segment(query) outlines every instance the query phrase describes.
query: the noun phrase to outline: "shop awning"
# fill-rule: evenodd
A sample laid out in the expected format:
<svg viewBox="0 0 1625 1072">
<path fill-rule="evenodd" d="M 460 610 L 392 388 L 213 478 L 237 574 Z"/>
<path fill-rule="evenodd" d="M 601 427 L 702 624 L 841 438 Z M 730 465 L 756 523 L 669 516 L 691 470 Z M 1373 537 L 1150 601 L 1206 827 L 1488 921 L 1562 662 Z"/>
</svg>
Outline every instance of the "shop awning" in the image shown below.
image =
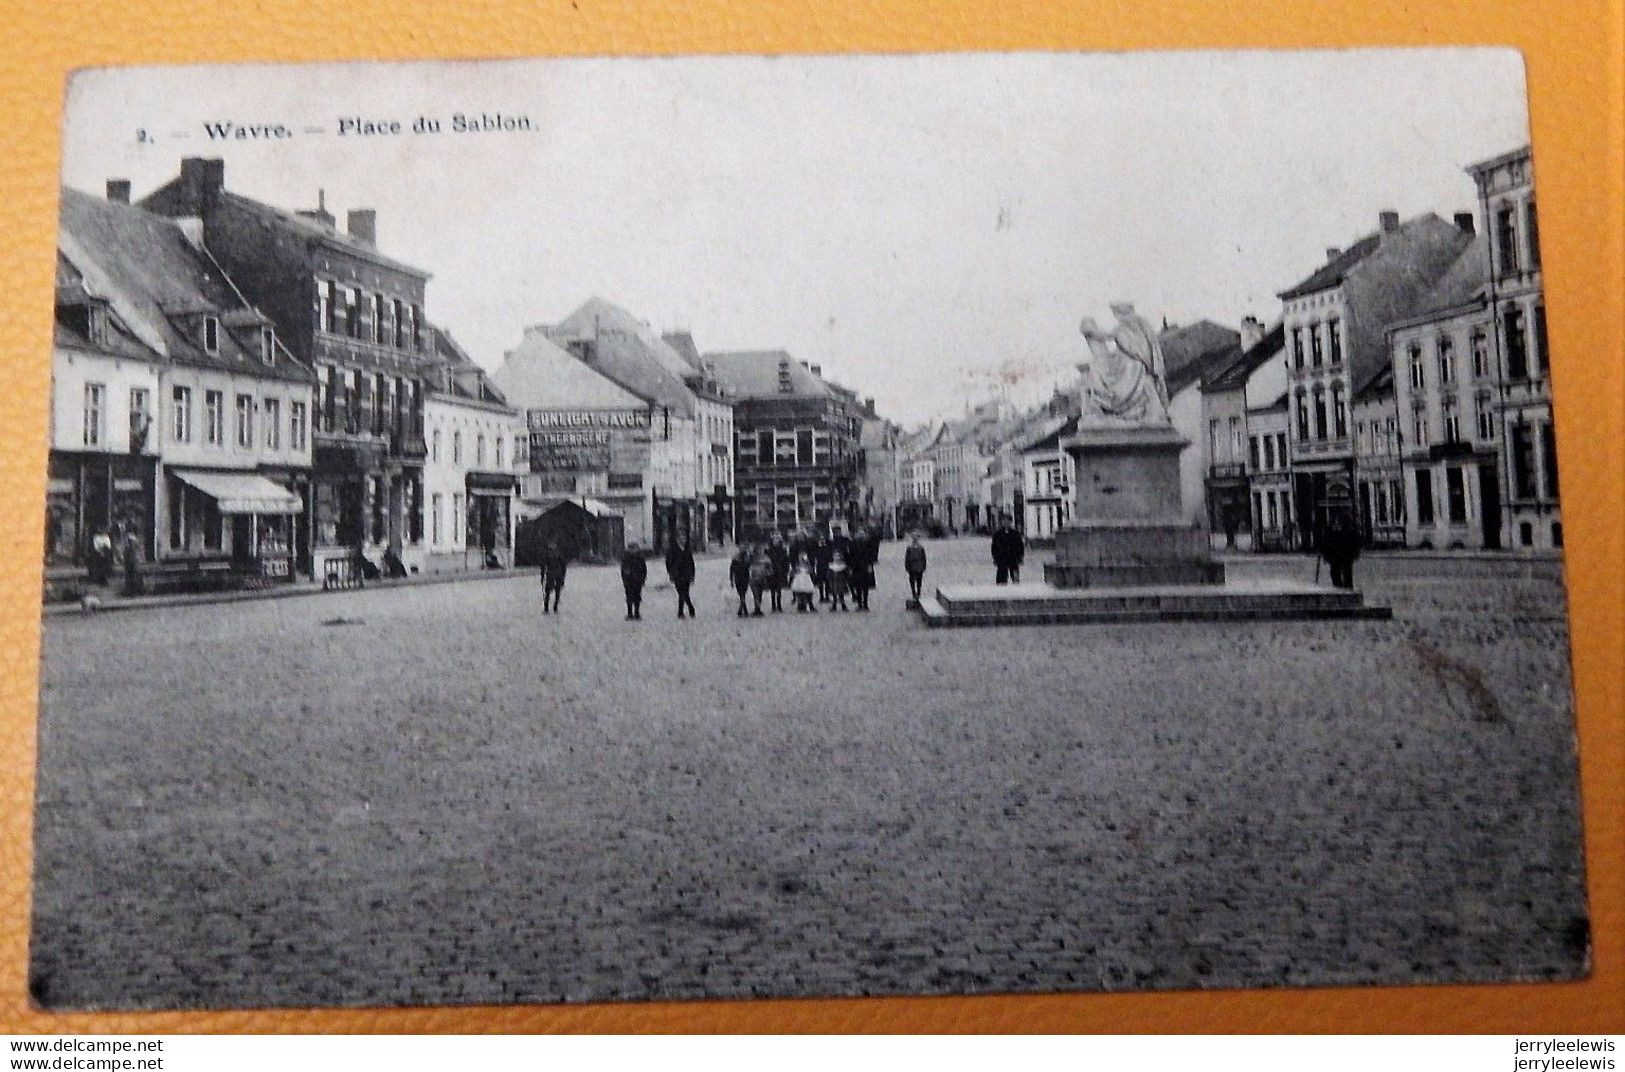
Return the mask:
<svg viewBox="0 0 1625 1072">
<path fill-rule="evenodd" d="M 254 473 L 175 469 L 172 473 L 185 484 L 216 500 L 218 508 L 222 513 L 284 515 L 301 513 L 302 505 L 298 496 L 267 478 Z"/>
</svg>

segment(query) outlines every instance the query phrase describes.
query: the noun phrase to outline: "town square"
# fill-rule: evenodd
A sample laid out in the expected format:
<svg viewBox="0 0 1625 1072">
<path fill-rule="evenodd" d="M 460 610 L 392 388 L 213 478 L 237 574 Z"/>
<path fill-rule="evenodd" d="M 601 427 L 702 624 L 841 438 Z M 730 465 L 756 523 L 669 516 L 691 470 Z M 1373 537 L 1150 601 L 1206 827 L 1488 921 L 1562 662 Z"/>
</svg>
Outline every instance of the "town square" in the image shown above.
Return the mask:
<svg viewBox="0 0 1625 1072">
<path fill-rule="evenodd" d="M 1590 970 L 1556 430 L 1532 147 L 1517 56 L 1487 49 L 1451 54 L 887 57 L 311 67 L 284 85 L 272 69 L 210 69 L 222 110 L 200 111 L 188 69 L 84 72 L 70 94 L 57 250 L 42 580 L 43 636 L 29 987 L 42 1008 L 89 1009 L 509 1003 L 1576 980 Z M 481 115 L 481 139 L 438 138 L 387 116 Z M 1340 158 L 1315 130 L 1332 113 L 1361 131 Z M 1421 91 L 1439 100 L 1434 126 L 1415 118 Z"/>
<path fill-rule="evenodd" d="M 926 629 L 905 609 L 900 547 L 884 550 L 871 614 L 736 618 L 723 557 L 701 560 L 694 620 L 678 621 L 670 585 L 650 584 L 642 622 L 626 622 L 613 567 L 573 568 L 556 617 L 541 617 L 535 576 L 47 619 L 44 647 L 33 987 L 47 1006 L 122 1007 L 543 1002 L 627 999 L 1384 983 L 1573 975 L 1587 951 L 1569 697 L 1564 597 L 1554 565 L 1392 558 L 1363 563 L 1371 596 L 1394 606 L 1395 620 Z M 932 541 L 927 577 L 945 584 L 988 576 L 986 539 Z M 301 668 L 295 676 L 259 655 L 269 645 Z"/>
</svg>

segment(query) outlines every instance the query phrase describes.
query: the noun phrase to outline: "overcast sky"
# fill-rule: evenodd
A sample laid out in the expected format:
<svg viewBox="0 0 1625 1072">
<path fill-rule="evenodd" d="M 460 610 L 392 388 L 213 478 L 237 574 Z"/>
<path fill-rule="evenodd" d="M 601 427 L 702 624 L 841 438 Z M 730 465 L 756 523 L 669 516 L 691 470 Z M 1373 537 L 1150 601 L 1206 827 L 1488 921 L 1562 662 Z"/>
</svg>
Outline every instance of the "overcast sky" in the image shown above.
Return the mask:
<svg viewBox="0 0 1625 1072">
<path fill-rule="evenodd" d="M 109 176 L 133 179 L 137 198 L 169 179 L 185 155 L 223 156 L 230 189 L 287 209 L 314 208 L 319 187 L 340 221 L 349 207 L 375 207 L 382 250 L 431 271 L 427 314 L 450 329 L 479 362 L 493 368 L 529 323 L 557 320 L 593 294 L 623 305 L 661 330 L 690 329 L 702 350 L 784 348 L 866 395 L 905 424 L 954 413 L 988 386 L 973 370 L 1030 365 L 1017 397 L 1044 392 L 1084 356 L 1076 325 L 1085 313 L 1109 321 L 1108 302 L 1126 298 L 1152 320 L 1276 318 L 1279 292 L 1375 226 L 1380 209 L 1444 214 L 1476 207 L 1465 165 L 1528 142 L 1523 63 L 1511 50 L 1454 50 L 641 59 L 118 69 L 81 74 L 70 87 L 63 181 L 98 194 Z M 341 117 L 411 122 L 421 114 L 442 120 L 438 136 L 337 137 Z M 203 122 L 286 123 L 296 134 L 275 142 L 209 141 Z M 530 133 L 452 133 L 452 112 L 529 116 Z"/>
</svg>

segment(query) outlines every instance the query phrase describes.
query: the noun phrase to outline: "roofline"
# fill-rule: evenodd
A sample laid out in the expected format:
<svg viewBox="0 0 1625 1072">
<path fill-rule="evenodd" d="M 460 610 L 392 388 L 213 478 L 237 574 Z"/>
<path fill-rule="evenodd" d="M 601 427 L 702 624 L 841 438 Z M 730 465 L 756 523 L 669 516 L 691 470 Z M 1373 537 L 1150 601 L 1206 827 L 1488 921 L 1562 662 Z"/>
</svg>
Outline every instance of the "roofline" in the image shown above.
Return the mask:
<svg viewBox="0 0 1625 1072">
<path fill-rule="evenodd" d="M 1504 165 L 1520 158 L 1532 156 L 1532 145 L 1527 143 L 1522 146 L 1487 159 L 1467 165 L 1463 170 L 1468 174 L 1477 178 L 1485 172 Z"/>
<path fill-rule="evenodd" d="M 322 228 L 317 234 L 295 226 L 294 232 L 311 241 L 341 252 L 356 256 L 385 267 L 412 275 L 426 282 L 433 277 L 432 273 L 395 259 L 373 247 L 365 245 L 358 240 L 351 240 L 335 231 L 329 232 L 314 220 L 306 220 L 294 213 L 223 188 L 220 192 L 221 198 L 228 198 L 279 218 L 279 222 L 290 222 L 289 217 L 309 223 L 312 228 Z"/>
<path fill-rule="evenodd" d="M 425 400 L 432 400 L 436 399 L 470 407 L 518 415 L 520 411 L 511 405 L 493 402 L 481 399 L 473 399 L 438 389 L 434 389 L 425 392 Z"/>
<path fill-rule="evenodd" d="M 1391 337 L 1395 332 L 1460 315 L 1467 312 L 1488 310 L 1489 306 L 1487 298 L 1478 298 L 1457 305 L 1434 310 L 1392 322 L 1384 327 L 1384 337 Z"/>
</svg>

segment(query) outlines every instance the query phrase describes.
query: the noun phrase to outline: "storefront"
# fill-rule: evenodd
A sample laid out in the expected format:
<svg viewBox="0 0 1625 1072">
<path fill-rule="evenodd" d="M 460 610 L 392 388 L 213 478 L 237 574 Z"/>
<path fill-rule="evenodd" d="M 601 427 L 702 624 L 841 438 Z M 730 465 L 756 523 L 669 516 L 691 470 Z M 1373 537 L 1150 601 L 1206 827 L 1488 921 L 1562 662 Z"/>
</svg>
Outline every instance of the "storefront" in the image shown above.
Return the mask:
<svg viewBox="0 0 1625 1072">
<path fill-rule="evenodd" d="M 45 559 L 47 568 L 86 567 L 91 543 L 98 533 L 105 532 L 116 545 L 122 532 L 133 529 L 147 558 L 154 554 L 154 502 L 156 459 L 139 455 L 98 454 L 52 451 L 49 460 L 45 528 Z"/>
<path fill-rule="evenodd" d="M 512 508 L 519 478 L 512 474 L 484 471 L 471 471 L 464 477 L 467 498 L 466 547 L 482 556 L 494 556 L 499 564 L 506 566 L 511 563 L 512 533 Z"/>
<path fill-rule="evenodd" d="M 225 564 L 238 574 L 276 581 L 290 580 L 294 576 L 298 543 L 295 520 L 304 512 L 300 495 L 256 472 L 179 469 L 169 470 L 166 491 L 169 519 L 168 561 L 204 560 Z"/>
</svg>

